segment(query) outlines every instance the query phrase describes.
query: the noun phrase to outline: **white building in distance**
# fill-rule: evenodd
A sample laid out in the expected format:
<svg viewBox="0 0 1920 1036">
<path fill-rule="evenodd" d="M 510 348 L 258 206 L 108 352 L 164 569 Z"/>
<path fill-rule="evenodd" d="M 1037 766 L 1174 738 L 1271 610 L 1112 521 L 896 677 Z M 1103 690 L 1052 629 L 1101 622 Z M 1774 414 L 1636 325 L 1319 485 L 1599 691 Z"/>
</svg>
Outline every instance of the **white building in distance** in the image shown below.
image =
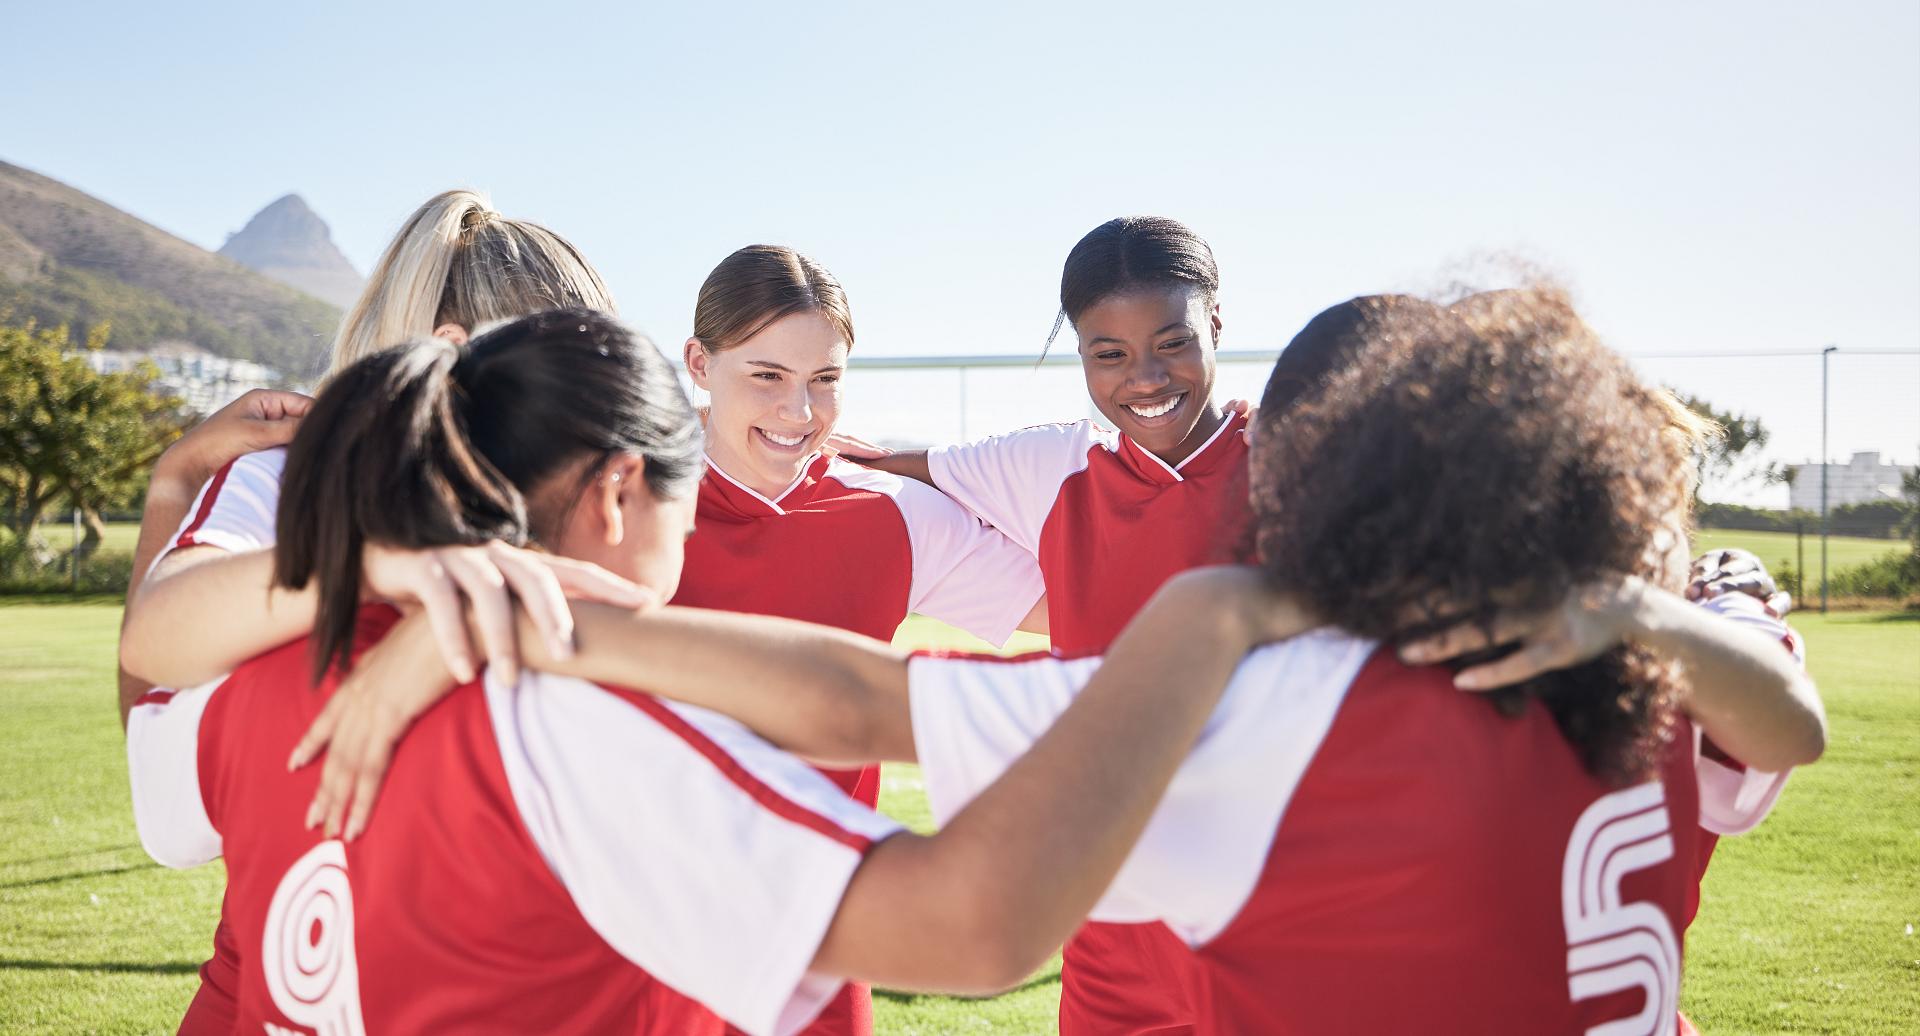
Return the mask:
<svg viewBox="0 0 1920 1036">
<path fill-rule="evenodd" d="M 281 381 L 280 373 L 261 364 L 217 356 L 187 345 L 162 344 L 147 352 L 127 352 L 99 350 L 87 352 L 85 357 L 94 370 L 103 373 L 115 373 L 133 370 L 144 362 L 151 362 L 160 372 L 155 387 L 180 398 L 188 409 L 203 415 L 210 414 L 251 389 L 278 387 Z"/>
<path fill-rule="evenodd" d="M 1913 467 L 1881 462 L 1878 451 L 1855 452 L 1848 463 L 1825 465 L 1813 463 L 1790 465 L 1793 475 L 1790 487 L 1790 508 L 1818 512 L 1821 505 L 1822 468 L 1826 470 L 1828 507 L 1832 508 L 1846 505 L 1901 499 L 1901 480 Z"/>
</svg>

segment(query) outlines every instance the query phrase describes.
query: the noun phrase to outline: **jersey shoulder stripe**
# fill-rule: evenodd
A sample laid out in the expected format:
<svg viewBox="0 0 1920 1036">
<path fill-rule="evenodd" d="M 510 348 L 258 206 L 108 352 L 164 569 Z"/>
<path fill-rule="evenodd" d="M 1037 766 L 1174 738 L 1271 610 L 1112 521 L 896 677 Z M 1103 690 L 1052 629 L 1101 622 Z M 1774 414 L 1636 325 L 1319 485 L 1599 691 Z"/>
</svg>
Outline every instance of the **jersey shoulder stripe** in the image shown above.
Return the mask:
<svg viewBox="0 0 1920 1036">
<path fill-rule="evenodd" d="M 791 799 L 762 780 L 739 762 L 734 756 L 686 719 L 653 696 L 616 688 L 605 688 L 633 705 L 665 729 L 680 738 L 706 759 L 724 776 L 772 813 L 864 854 L 871 846 L 874 840 L 867 835 L 853 831 Z"/>
<path fill-rule="evenodd" d="M 174 544 L 177 549 L 197 545 L 195 535 L 206 523 L 213 511 L 219 496 L 237 460 L 229 462 L 218 470 L 202 493 L 200 505 L 191 521 L 179 534 Z"/>
</svg>

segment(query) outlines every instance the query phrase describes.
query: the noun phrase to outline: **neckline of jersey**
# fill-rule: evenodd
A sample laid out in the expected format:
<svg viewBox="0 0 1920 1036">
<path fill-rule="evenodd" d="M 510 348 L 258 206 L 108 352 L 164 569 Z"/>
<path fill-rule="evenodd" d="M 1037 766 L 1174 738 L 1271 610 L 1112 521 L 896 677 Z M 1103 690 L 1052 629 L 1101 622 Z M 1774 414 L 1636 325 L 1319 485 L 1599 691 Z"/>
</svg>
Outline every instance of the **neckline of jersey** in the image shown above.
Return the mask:
<svg viewBox="0 0 1920 1036">
<path fill-rule="evenodd" d="M 1140 445 L 1123 432 L 1117 433 L 1120 442 L 1131 448 L 1128 452 L 1141 459 L 1136 465 L 1153 481 L 1184 482 L 1187 477 L 1182 472 L 1210 453 L 1225 439 L 1229 431 L 1246 426 L 1246 415 L 1230 411 L 1215 431 L 1196 449 L 1176 465 L 1168 465 L 1163 459 Z"/>
<path fill-rule="evenodd" d="M 824 473 L 831 459 L 825 452 L 816 452 L 804 463 L 798 476 L 774 498 L 770 499 L 725 471 L 708 452 L 706 458 L 709 472 L 718 476 L 740 494 L 761 505 L 774 515 L 784 515 L 788 512 L 781 505 L 780 501 L 784 501 L 811 479 L 817 481 Z"/>
</svg>

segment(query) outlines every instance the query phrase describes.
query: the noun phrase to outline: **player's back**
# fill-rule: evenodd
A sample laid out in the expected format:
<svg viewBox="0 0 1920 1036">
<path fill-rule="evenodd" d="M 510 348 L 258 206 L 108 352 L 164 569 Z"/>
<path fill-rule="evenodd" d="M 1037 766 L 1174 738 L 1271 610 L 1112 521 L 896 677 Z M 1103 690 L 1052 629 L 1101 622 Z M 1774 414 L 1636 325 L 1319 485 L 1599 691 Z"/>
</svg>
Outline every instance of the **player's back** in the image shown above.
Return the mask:
<svg viewBox="0 0 1920 1036">
<path fill-rule="evenodd" d="M 1285 808 L 1254 892 L 1225 929 L 1195 952 L 1204 965 L 1195 998 L 1212 1032 L 1479 1032 L 1580 1033 L 1605 1022 L 1637 1019 L 1619 1032 L 1670 1032 L 1680 971 L 1680 931 L 1699 815 L 1691 729 L 1682 721 L 1658 780 L 1616 789 L 1588 774 L 1542 704 L 1530 701 L 1520 717 L 1501 716 L 1486 700 L 1454 690 L 1444 669 L 1409 670 L 1384 651 L 1374 654 L 1353 681 Z"/>
<path fill-rule="evenodd" d="M 333 689 L 307 690 L 310 656 L 303 640 L 246 664 L 210 701 L 203 721 L 200 758 L 203 800 L 222 837 L 229 876 L 227 910 L 242 949 L 242 1024 L 291 1023 L 323 1032 L 360 1032 L 347 1018 L 356 1014 L 368 1031 L 631 1031 L 650 980 L 619 956 L 587 925 L 542 857 L 515 806 L 481 685 L 463 686 L 421 717 L 393 758 L 371 828 L 350 846 L 303 828 L 304 811 L 317 783 L 319 766 L 288 774 L 284 759 Z M 377 639 L 392 616 L 362 619 L 360 644 Z"/>
</svg>

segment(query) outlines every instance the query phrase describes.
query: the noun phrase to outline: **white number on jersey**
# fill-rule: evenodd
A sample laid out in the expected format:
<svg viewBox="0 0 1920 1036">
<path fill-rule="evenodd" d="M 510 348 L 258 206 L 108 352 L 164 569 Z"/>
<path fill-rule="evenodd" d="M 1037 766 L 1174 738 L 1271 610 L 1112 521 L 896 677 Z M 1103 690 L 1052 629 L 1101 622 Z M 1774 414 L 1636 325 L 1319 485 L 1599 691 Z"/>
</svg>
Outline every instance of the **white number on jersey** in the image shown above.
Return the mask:
<svg viewBox="0 0 1920 1036">
<path fill-rule="evenodd" d="M 1574 826 L 1563 863 L 1563 916 L 1568 937 L 1569 995 L 1577 1002 L 1635 988 L 1643 990 L 1646 1004 L 1637 1015 L 1591 1027 L 1588 1036 L 1670 1036 L 1675 1031 L 1680 964 L 1679 943 L 1665 913 L 1652 902 L 1621 902 L 1621 882 L 1629 874 L 1665 862 L 1675 855 L 1663 785 L 1656 781 L 1604 796 L 1587 809 Z"/>
<path fill-rule="evenodd" d="M 349 886 L 343 842 L 330 839 L 315 847 L 290 867 L 275 891 L 267 917 L 262 952 L 265 978 L 274 1005 L 292 1022 L 313 1029 L 320 1036 L 363 1036 L 354 936 L 352 893 Z"/>
</svg>

